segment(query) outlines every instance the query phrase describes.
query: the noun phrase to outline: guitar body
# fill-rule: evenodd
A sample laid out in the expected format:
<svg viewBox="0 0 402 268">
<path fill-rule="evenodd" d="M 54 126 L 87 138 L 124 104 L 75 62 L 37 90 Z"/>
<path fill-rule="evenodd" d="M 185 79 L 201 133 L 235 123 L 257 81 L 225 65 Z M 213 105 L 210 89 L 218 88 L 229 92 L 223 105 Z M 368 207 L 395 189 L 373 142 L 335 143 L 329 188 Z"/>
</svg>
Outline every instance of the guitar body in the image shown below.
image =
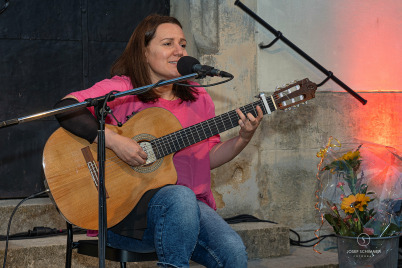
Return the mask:
<svg viewBox="0 0 402 268">
<path fill-rule="evenodd" d="M 82 149 L 85 148 L 86 154 L 92 155 L 95 164 L 97 165 L 97 144 L 90 144 L 85 140 L 78 137 L 60 127 L 51 135 L 45 146 L 43 156 L 43 165 L 47 185 L 60 212 L 68 222 L 86 229 L 98 230 L 98 194 L 97 185 L 93 179 L 97 174 L 92 175 Z M 106 149 L 105 175 L 105 182 L 107 209 L 107 226 L 112 227 L 125 218 L 135 206 L 146 191 L 170 184 L 176 184 L 177 176 L 173 163 L 173 154 L 168 155 L 163 158 L 140 169 L 135 169 L 118 158 L 113 151 Z M 107 125 L 106 127 L 121 135 L 140 141 L 153 139 L 182 129 L 181 124 L 173 114 L 162 108 L 148 108 L 136 114 L 121 127 Z"/>
</svg>

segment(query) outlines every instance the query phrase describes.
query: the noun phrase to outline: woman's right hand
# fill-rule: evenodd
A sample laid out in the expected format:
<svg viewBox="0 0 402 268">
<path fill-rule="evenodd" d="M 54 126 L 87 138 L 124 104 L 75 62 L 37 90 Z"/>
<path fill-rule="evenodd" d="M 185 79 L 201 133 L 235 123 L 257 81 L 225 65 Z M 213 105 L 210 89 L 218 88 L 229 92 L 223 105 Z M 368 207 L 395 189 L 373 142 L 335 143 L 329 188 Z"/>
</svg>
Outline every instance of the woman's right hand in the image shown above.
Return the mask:
<svg viewBox="0 0 402 268">
<path fill-rule="evenodd" d="M 122 136 L 116 133 L 111 130 L 106 128 L 105 131 L 105 139 L 106 147 L 114 151 L 115 154 L 122 160 L 128 164 L 132 166 L 138 166 L 142 165 L 146 163 L 147 155 L 140 145 L 134 140 L 127 137 Z M 95 141 L 97 143 L 97 137 Z"/>
</svg>

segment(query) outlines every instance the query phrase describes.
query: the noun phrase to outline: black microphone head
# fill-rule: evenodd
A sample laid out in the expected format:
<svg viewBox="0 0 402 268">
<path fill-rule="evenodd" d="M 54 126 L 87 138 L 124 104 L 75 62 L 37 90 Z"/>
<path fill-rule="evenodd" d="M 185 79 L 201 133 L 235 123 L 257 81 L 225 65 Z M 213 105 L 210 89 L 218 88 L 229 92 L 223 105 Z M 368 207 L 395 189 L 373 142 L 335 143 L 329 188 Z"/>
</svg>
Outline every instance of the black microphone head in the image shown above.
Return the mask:
<svg viewBox="0 0 402 268">
<path fill-rule="evenodd" d="M 190 56 L 182 56 L 177 63 L 177 68 L 179 73 L 184 76 L 184 75 L 188 75 L 194 73 L 193 66 L 200 63 L 198 60 Z"/>
</svg>

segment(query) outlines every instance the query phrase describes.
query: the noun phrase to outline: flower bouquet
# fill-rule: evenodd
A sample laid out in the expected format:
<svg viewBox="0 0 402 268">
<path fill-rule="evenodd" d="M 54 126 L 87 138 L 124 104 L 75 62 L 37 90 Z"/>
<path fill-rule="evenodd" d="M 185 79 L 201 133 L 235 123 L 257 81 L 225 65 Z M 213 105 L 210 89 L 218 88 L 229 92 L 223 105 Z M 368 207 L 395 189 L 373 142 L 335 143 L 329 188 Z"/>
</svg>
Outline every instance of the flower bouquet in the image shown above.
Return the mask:
<svg viewBox="0 0 402 268">
<path fill-rule="evenodd" d="M 402 198 L 402 160 L 401 155 L 396 149 L 376 144 L 369 143 L 351 144 L 341 145 L 339 141 L 331 138 L 326 147 L 316 155 L 322 159 L 318 167 L 317 177 L 320 182 L 321 187 L 318 191 L 318 208 L 321 214 L 322 221 L 329 223 L 338 237 L 352 237 L 357 239 L 363 237 L 363 244 L 381 237 L 399 236 L 401 232 L 401 215 L 400 217 Z"/>
</svg>

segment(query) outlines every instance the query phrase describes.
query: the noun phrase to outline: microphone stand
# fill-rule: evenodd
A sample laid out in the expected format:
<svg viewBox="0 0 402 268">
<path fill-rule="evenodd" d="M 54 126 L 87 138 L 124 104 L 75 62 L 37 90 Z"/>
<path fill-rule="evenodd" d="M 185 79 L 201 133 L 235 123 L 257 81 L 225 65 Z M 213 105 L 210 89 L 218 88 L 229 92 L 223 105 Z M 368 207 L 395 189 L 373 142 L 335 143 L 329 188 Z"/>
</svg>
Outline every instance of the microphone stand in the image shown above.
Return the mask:
<svg viewBox="0 0 402 268">
<path fill-rule="evenodd" d="M 364 105 L 368 102 L 335 76 L 332 72 L 327 70 L 322 66 L 303 51 L 295 45 L 285 37 L 283 35 L 280 31 L 277 31 L 260 17 L 257 15 L 246 6 L 238 0 L 236 0 L 234 4 L 236 5 L 258 22 L 268 30 L 275 35 L 276 38 L 270 43 L 267 45 L 260 45 L 260 48 L 263 49 L 270 47 L 276 42 L 280 39 L 286 44 L 294 50 L 314 66 L 322 72 L 328 76 L 321 83 L 316 86 L 320 87 L 330 79 L 331 79 L 344 89 Z"/>
<path fill-rule="evenodd" d="M 105 178 L 105 161 L 106 156 L 105 151 L 106 151 L 105 144 L 105 118 L 107 113 L 105 108 L 108 101 L 112 101 L 117 98 L 129 95 L 136 95 L 144 93 L 153 88 L 187 80 L 198 76 L 200 74 L 194 73 L 173 79 L 159 82 L 155 84 L 145 86 L 113 94 L 109 93 L 104 96 L 86 100 L 80 103 L 75 104 L 23 117 L 19 118 L 16 118 L 0 122 L 0 129 L 3 128 L 31 121 L 69 111 L 80 109 L 93 106 L 94 107 L 99 121 L 98 138 L 98 149 L 99 174 L 98 195 L 99 203 L 98 210 L 99 214 L 98 227 L 99 231 L 98 238 L 98 249 L 99 267 L 105 268 L 105 255 L 107 231 L 107 215 L 105 191 L 105 186 L 104 182 Z"/>
</svg>

